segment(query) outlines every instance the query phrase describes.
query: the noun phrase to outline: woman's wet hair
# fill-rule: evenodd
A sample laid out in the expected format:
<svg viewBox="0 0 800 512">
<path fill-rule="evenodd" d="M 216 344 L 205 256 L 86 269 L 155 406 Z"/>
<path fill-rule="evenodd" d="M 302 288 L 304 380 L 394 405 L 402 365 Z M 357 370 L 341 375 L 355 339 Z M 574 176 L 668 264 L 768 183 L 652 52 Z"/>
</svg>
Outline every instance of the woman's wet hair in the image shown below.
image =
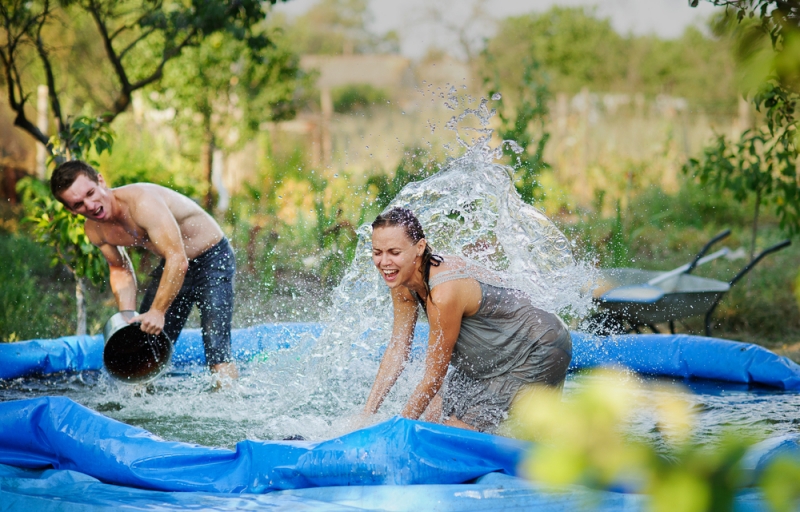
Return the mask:
<svg viewBox="0 0 800 512">
<path fill-rule="evenodd" d="M 403 228 L 405 235 L 415 244 L 426 237 L 418 219 L 411 210 L 399 207 L 395 207 L 378 215 L 372 224 L 373 231 L 378 228 L 399 226 Z M 439 266 L 444 260 L 440 255 L 434 254 L 430 244 L 426 243 L 425 248 L 421 257 L 422 263 L 420 268 L 426 290 L 429 295 L 430 291 L 428 284 L 431 266 Z"/>
</svg>

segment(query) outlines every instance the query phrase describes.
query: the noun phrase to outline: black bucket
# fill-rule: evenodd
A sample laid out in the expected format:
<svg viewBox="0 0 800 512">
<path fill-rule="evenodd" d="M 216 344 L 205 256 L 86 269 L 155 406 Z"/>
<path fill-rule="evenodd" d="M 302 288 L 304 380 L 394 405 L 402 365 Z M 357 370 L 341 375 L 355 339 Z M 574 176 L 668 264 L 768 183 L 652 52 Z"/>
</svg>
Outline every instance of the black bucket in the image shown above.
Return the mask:
<svg viewBox="0 0 800 512">
<path fill-rule="evenodd" d="M 105 333 L 105 344 L 103 358 L 105 368 L 112 377 L 127 383 L 144 383 L 155 379 L 165 372 L 170 363 L 173 350 L 173 344 L 163 332 L 158 335 L 152 335 L 141 331 L 140 324 L 120 324 L 120 320 L 126 317 L 131 318 L 136 312 L 119 312 L 112 317 L 107 325 L 119 324 Z"/>
</svg>

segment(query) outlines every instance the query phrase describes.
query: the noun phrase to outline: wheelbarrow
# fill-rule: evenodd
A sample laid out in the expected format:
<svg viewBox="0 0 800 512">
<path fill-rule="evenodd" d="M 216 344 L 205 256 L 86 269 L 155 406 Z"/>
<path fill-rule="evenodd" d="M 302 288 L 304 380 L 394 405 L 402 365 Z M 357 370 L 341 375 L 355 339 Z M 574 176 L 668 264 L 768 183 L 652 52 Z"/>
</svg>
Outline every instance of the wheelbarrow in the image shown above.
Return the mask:
<svg viewBox="0 0 800 512">
<path fill-rule="evenodd" d="M 757 255 L 728 282 L 695 276 L 690 274 L 696 267 L 727 252 L 723 250 L 709 256 L 704 255 L 713 244 L 729 235 L 731 230 L 726 230 L 709 241 L 690 263 L 669 272 L 652 271 L 630 268 L 605 269 L 601 272 L 604 291 L 595 294 L 594 301 L 598 311 L 590 320 L 590 328 L 599 334 L 640 333 L 645 326 L 655 333 L 660 332 L 656 324 L 668 323 L 671 334 L 675 332 L 675 322 L 686 318 L 705 315 L 705 335 L 711 336 L 712 315 L 723 296 L 762 259 L 769 254 L 789 246 L 791 241 L 785 240 L 766 249 Z"/>
</svg>

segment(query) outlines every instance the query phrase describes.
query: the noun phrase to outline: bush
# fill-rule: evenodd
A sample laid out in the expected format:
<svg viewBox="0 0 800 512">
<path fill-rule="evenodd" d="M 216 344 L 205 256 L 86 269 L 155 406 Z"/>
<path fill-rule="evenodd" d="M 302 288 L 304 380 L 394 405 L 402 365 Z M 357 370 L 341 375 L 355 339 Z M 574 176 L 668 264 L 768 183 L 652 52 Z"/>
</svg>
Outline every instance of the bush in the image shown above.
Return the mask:
<svg viewBox="0 0 800 512">
<path fill-rule="evenodd" d="M 366 110 L 377 104 L 385 104 L 388 100 L 388 94 L 383 89 L 377 88 L 367 84 L 355 84 L 335 88 L 331 91 L 332 96 L 334 111 L 338 113 L 348 113 Z"/>
</svg>

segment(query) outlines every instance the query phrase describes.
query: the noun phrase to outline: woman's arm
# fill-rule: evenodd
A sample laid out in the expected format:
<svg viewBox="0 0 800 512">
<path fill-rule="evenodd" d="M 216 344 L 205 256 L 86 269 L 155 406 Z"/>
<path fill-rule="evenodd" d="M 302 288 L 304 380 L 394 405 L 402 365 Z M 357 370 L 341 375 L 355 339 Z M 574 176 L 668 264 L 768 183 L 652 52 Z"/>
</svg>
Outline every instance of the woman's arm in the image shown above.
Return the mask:
<svg viewBox="0 0 800 512">
<path fill-rule="evenodd" d="M 406 288 L 402 287 L 392 290 L 393 309 L 394 315 L 392 337 L 384 354 L 375 380 L 364 410 L 364 414 L 374 414 L 378 410 L 386 396 L 391 389 L 402 372 L 409 356 L 413 337 L 413 333 L 418 314 L 418 310 L 416 300 Z"/>
<path fill-rule="evenodd" d="M 408 401 L 401 414 L 405 418 L 418 419 L 434 398 L 442 386 L 461 327 L 461 322 L 464 312 L 472 297 L 466 280 L 459 280 L 440 284 L 430 295 L 427 308 L 430 327 L 429 344 L 427 352 L 425 373 L 422 380 L 417 386 Z"/>
</svg>

